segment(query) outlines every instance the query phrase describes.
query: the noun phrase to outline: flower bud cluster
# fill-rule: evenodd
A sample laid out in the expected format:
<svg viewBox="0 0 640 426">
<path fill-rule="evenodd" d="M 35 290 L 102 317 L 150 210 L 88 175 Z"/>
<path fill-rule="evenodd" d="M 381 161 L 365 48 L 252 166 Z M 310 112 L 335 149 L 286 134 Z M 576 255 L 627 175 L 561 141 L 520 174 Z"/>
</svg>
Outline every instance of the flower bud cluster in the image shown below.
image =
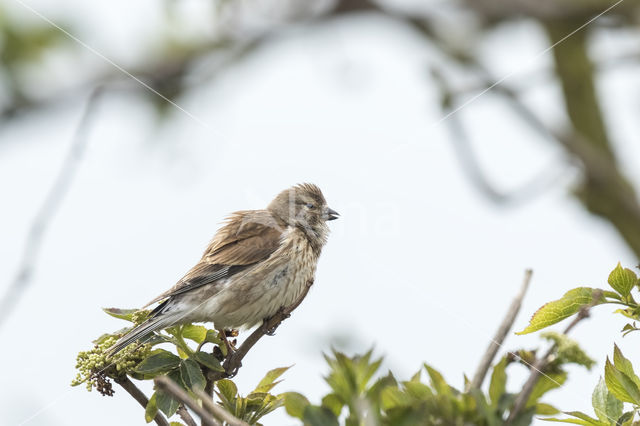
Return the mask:
<svg viewBox="0 0 640 426">
<path fill-rule="evenodd" d="M 133 371 L 138 364 L 149 355 L 152 345 L 146 344 L 140 346 L 130 345 L 118 353 L 113 356 L 109 357 L 108 352 L 109 348 L 114 345 L 120 336 L 118 335 L 108 335 L 98 340 L 92 349 L 79 352 L 77 356 L 76 368 L 79 372 L 70 385 L 75 386 L 85 383 L 88 391 L 95 387 L 104 395 L 110 395 L 113 393 L 108 378 L 117 378 Z"/>
</svg>

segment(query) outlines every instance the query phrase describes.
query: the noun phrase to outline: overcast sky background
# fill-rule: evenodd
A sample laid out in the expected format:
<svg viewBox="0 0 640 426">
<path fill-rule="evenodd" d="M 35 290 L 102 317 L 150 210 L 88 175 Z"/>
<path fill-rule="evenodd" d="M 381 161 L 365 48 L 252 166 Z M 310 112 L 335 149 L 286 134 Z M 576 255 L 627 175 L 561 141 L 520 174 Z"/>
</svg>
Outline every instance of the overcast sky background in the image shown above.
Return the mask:
<svg viewBox="0 0 640 426">
<path fill-rule="evenodd" d="M 101 312 L 100 307 L 138 307 L 175 283 L 197 260 L 225 216 L 234 210 L 263 208 L 279 191 L 299 182 L 316 182 L 341 218 L 330 223 L 332 233 L 321 257 L 315 284 L 306 300 L 272 337 L 265 337 L 247 356 L 235 381 L 246 394 L 270 368 L 294 364 L 275 391 L 300 390 L 316 403 L 327 388 L 321 376 L 327 371 L 321 354 L 333 345 L 354 354 L 374 347 L 399 378 L 409 378 L 425 361 L 441 371 L 452 385 L 462 388 L 464 372 L 470 377 L 522 280 L 525 268 L 534 268 L 533 281 L 515 328 L 522 329 L 536 308 L 578 285 L 605 286 L 608 274 L 618 261 L 631 268 L 637 263 L 610 226 L 589 215 L 568 195 L 575 173 L 563 163 L 562 153 L 524 127 L 489 92 L 458 113 L 469 124 L 481 162 L 499 187 L 510 190 L 554 163 L 563 176 L 541 196 L 519 207 L 506 208 L 493 205 L 468 184 L 453 153 L 426 67 L 435 55 L 399 25 L 374 17 L 336 21 L 328 25 L 292 29 L 244 61 L 177 102 L 208 126 L 175 109 L 159 128 L 146 102 L 124 91 L 108 92 L 99 104 L 86 155 L 71 190 L 46 235 L 34 281 L 2 330 L 0 424 L 58 425 L 71 424 L 144 424 L 143 411 L 133 399 L 117 388 L 113 399 L 70 386 L 77 352 L 88 348 L 93 338 L 124 325 Z M 29 225 L 63 159 L 85 103 L 82 98 L 61 108 L 31 116 L 0 129 L 0 197 L 3 205 L 0 226 L 0 286 L 7 286 L 16 269 Z M 126 68 L 152 37 L 163 19 L 153 1 L 94 3 L 66 0 L 52 4 L 41 0 L 28 3 L 52 19 L 71 18 L 79 38 Z M 572 334 L 598 363 L 591 372 L 571 367 L 568 384 L 545 399 L 562 409 L 590 411 L 591 393 L 615 340 L 632 360 L 639 336 L 619 337 L 624 318 L 611 315 L 612 308 L 602 306 Z M 639 185 L 640 83 L 635 69 L 620 67 L 598 80 L 606 118 L 632 180 Z M 516 72 L 510 80 L 550 67 L 549 55 L 538 55 L 549 43 L 532 23 L 522 22 L 504 27 L 479 45 L 489 66 L 500 76 Z M 544 84 L 527 89 L 525 101 L 540 109 L 546 122 L 561 124 L 564 119 L 557 87 Z M 604 58 L 639 40 L 639 34 L 610 31 L 594 38 L 593 51 Z M 88 51 L 70 74 L 62 58 L 50 58 L 51 78 L 82 78 L 82 73 L 105 65 Z M 208 31 L 199 2 L 189 1 L 184 5 L 185 32 Z M 506 349 L 531 348 L 541 343 L 537 336 L 508 337 Z M 266 425 L 296 424 L 281 412 L 264 418 Z M 527 372 L 515 365 L 509 388 L 516 390 Z M 29 20 L 39 19 L 15 2 L 4 5 Z"/>
</svg>

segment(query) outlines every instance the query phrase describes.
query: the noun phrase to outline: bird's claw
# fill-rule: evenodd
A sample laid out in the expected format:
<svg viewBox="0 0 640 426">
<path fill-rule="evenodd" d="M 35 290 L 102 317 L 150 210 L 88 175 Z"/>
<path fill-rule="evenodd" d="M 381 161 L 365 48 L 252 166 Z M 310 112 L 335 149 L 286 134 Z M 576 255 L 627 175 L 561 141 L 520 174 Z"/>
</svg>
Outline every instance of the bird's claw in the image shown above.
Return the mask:
<svg viewBox="0 0 640 426">
<path fill-rule="evenodd" d="M 276 315 L 280 314 L 281 316 L 282 314 L 282 319 L 276 324 L 271 328 L 267 330 L 265 334 L 270 336 L 274 336 L 276 330 L 284 320 L 290 317 L 290 313 L 283 314 L 283 313 L 285 309 L 283 306 Z M 265 320 L 266 323 L 274 317 L 271 317 Z"/>
<path fill-rule="evenodd" d="M 227 374 L 227 378 L 232 378 L 236 376 L 239 370 L 242 366 L 242 364 L 240 361 L 237 366 L 232 369 L 231 371 L 226 373 Z"/>
<path fill-rule="evenodd" d="M 279 324 L 276 325 L 270 329 L 266 331 L 266 335 L 270 336 L 274 336 L 277 328 L 278 328 Z"/>
</svg>

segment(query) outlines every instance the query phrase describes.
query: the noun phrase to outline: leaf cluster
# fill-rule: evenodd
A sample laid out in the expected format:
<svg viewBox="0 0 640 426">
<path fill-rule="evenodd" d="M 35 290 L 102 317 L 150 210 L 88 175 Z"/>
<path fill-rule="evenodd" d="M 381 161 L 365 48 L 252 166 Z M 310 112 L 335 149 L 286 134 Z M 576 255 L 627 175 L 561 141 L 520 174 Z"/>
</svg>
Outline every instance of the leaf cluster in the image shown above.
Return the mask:
<svg viewBox="0 0 640 426">
<path fill-rule="evenodd" d="M 319 405 L 312 404 L 302 393 L 290 392 L 284 394 L 284 405 L 288 414 L 302 421 L 305 425 L 322 426 L 373 424 L 386 425 L 461 425 L 496 426 L 504 424 L 509 412 L 513 407 L 517 394 L 507 391 L 507 367 L 519 358 L 510 354 L 503 357 L 493 368 L 488 392 L 470 388 L 470 383 L 465 379 L 465 390 L 457 389 L 446 381 L 440 372 L 426 364 L 407 381 L 399 381 L 391 372 L 375 378 L 383 359 L 372 359 L 372 351 L 351 357 L 333 350 L 332 355 L 325 357 L 331 372 L 324 378 L 332 391 L 323 397 Z M 571 349 L 565 354 L 557 356 L 559 363 L 537 383 L 524 411 L 517 416 L 513 425 L 526 425 L 530 423 L 534 415 L 552 415 L 560 412 L 556 408 L 540 401 L 546 393 L 560 386 L 566 381 L 567 374 L 560 366 L 570 362 L 585 364 L 587 359 L 592 362 L 574 343 L 564 342 Z"/>
</svg>

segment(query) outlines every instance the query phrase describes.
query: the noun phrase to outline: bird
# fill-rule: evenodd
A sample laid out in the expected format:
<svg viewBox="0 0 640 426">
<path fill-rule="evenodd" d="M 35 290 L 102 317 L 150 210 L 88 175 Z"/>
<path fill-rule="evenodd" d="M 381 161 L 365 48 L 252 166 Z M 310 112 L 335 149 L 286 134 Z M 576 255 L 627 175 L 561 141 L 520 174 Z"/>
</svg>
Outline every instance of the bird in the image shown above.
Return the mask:
<svg viewBox="0 0 640 426">
<path fill-rule="evenodd" d="M 198 263 L 189 270 L 173 287 L 148 302 L 142 309 L 158 303 L 145 321 L 122 336 L 109 350 L 110 357 L 134 342 L 141 341 L 156 331 L 177 325 L 198 322 L 211 322 L 224 339 L 224 330 L 250 328 L 275 315 L 280 309 L 292 305 L 302 293 L 308 281 L 314 278 L 319 257 L 329 235 L 328 221 L 336 220 L 340 214 L 329 207 L 319 187 L 309 183 L 302 183 L 284 190 L 277 195 L 265 209 L 237 211 L 228 216 L 225 223 L 215 234 Z"/>
</svg>

